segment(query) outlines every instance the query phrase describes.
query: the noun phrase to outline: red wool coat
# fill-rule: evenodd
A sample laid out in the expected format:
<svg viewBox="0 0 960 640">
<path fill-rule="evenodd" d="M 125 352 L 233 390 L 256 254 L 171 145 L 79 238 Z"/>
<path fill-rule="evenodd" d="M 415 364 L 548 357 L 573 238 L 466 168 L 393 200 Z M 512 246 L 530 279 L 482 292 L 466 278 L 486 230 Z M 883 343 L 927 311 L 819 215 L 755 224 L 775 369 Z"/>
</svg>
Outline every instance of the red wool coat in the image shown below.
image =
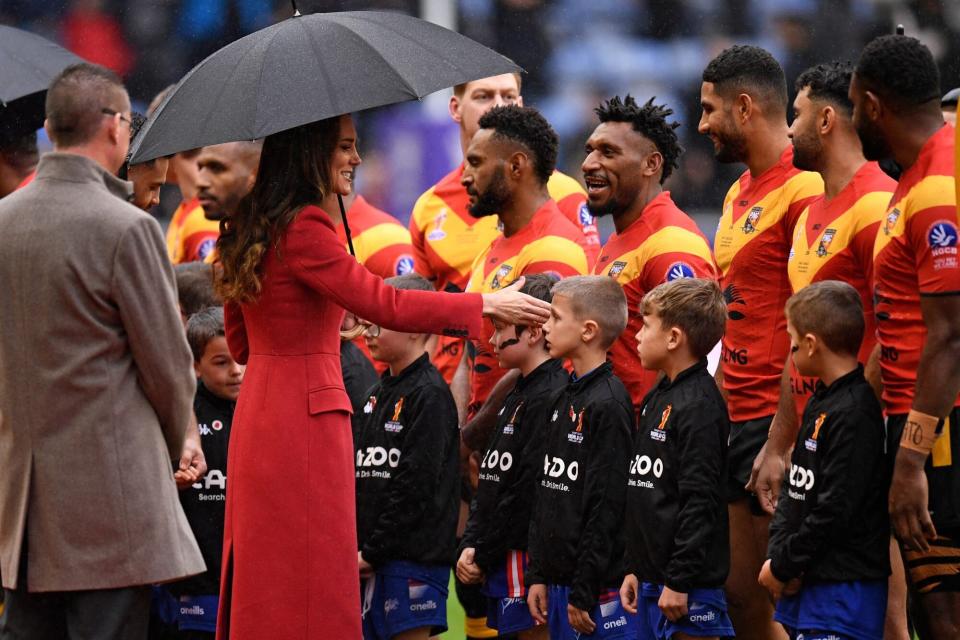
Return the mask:
<svg viewBox="0 0 960 640">
<path fill-rule="evenodd" d="M 343 387 L 339 351 L 339 329 L 346 308 L 366 320 L 396 330 L 477 337 L 480 332 L 482 303 L 480 295 L 395 290 L 361 266 L 345 251 L 327 214 L 317 207 L 305 207 L 287 229 L 278 254 L 271 246 L 263 260 L 263 292 L 254 304 L 226 305 L 226 333 L 231 352 L 247 369 L 232 428 L 229 459 L 222 585 L 218 635 L 219 640 L 303 640 L 321 638 L 352 640 L 361 638 L 350 404 Z"/>
</svg>

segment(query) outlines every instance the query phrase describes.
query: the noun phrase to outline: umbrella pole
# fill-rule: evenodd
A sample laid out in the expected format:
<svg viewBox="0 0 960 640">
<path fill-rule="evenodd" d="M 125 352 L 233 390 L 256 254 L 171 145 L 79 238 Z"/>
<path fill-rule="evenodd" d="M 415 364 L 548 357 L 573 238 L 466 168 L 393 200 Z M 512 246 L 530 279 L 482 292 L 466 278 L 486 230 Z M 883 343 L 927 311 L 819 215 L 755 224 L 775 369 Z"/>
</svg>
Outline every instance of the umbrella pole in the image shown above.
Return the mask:
<svg viewBox="0 0 960 640">
<path fill-rule="evenodd" d="M 353 243 L 352 236 L 349 226 L 343 200 L 342 195 L 338 194 L 338 201 L 340 210 L 345 233 L 346 236 L 350 254 L 355 257 L 356 255 Z"/>
</svg>

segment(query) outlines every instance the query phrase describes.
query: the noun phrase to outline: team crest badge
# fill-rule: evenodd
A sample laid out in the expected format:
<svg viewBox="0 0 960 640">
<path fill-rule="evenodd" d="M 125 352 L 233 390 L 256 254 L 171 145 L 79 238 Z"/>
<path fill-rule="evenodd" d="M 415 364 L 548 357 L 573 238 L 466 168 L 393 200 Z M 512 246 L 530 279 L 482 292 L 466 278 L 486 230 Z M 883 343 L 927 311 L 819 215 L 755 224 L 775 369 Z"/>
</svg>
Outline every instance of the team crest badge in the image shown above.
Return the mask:
<svg viewBox="0 0 960 640">
<path fill-rule="evenodd" d="M 887 216 L 885 221 L 884 230 L 885 235 L 890 235 L 893 231 L 901 214 L 900 209 L 894 208 Z"/>
<path fill-rule="evenodd" d="M 750 211 L 742 228 L 743 233 L 748 234 L 756 232 L 756 225 L 762 213 L 763 208 L 759 206 L 755 206 Z"/>
<path fill-rule="evenodd" d="M 498 269 L 491 283 L 491 288 L 495 290 L 499 289 L 504 283 L 501 281 L 512 271 L 513 267 L 508 264 L 503 264 Z"/>
<path fill-rule="evenodd" d="M 447 209 L 442 209 L 440 213 L 434 218 L 434 229 L 427 234 L 427 239 L 431 241 L 438 241 L 444 239 L 447 235 L 442 228 L 447 216 Z"/>
<path fill-rule="evenodd" d="M 816 254 L 819 257 L 825 257 L 829 252 L 828 250 L 830 245 L 836 234 L 836 230 L 827 228 L 824 232 L 819 244 Z"/>
<path fill-rule="evenodd" d="M 611 266 L 608 272 L 608 276 L 615 278 L 624 270 L 628 263 L 624 261 L 615 261 Z"/>
</svg>

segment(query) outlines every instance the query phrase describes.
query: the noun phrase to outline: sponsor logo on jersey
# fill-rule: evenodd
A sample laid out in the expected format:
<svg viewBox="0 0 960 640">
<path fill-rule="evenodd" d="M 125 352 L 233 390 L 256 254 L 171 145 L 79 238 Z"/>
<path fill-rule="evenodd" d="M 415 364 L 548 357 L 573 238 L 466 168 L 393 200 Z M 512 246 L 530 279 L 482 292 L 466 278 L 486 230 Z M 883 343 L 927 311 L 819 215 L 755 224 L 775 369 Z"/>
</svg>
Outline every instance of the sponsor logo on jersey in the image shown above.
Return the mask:
<svg viewBox="0 0 960 640">
<path fill-rule="evenodd" d="M 374 410 L 376 406 L 377 402 L 377 398 L 374 396 L 370 396 L 367 402 L 363 408 L 363 414 L 371 414 Z"/>
<path fill-rule="evenodd" d="M 824 233 L 820 241 L 816 254 L 819 257 L 825 257 L 829 252 L 828 250 L 830 245 L 836 234 L 836 230 L 827 228 Z"/>
<path fill-rule="evenodd" d="M 894 208 L 891 212 L 887 214 L 884 225 L 883 229 L 885 234 L 889 236 L 893 231 L 901 214 L 901 210 Z"/>
<path fill-rule="evenodd" d="M 756 225 L 762 213 L 763 209 L 761 206 L 755 206 L 749 212 L 742 228 L 743 233 L 748 234 L 756 232 Z"/>
<path fill-rule="evenodd" d="M 582 203 L 579 208 L 578 213 L 579 221 L 582 227 L 588 227 L 595 224 L 595 218 L 590 214 L 588 206 L 586 203 Z"/>
<path fill-rule="evenodd" d="M 224 427 L 224 423 L 220 420 L 214 420 L 211 424 L 211 428 L 215 431 L 221 431 Z"/>
<path fill-rule="evenodd" d="M 812 489 L 815 483 L 815 475 L 813 471 L 798 465 L 792 465 L 789 474 L 789 481 L 790 487 L 787 494 L 792 498 L 801 501 L 805 500 L 806 492 Z M 794 488 L 798 489 L 795 492 Z"/>
<path fill-rule="evenodd" d="M 723 294 L 724 299 L 728 307 L 728 317 L 732 320 L 740 320 L 746 318 L 745 314 L 739 311 L 731 309 L 729 308 L 735 304 L 746 306 L 745 300 L 734 285 L 730 284 L 724 289 Z"/>
<path fill-rule="evenodd" d="M 612 599 L 606 602 L 600 602 L 599 606 L 600 610 L 601 616 L 605 618 L 615 614 L 618 611 L 620 602 Z"/>
<path fill-rule="evenodd" d="M 198 426 L 198 430 L 201 436 L 208 436 L 212 434 L 212 430 L 208 425 L 204 423 L 200 423 Z"/>
<path fill-rule="evenodd" d="M 430 241 L 438 241 L 444 239 L 447 235 L 442 228 L 447 216 L 447 210 L 444 208 L 434 219 L 434 229 L 427 234 L 427 239 Z"/>
<path fill-rule="evenodd" d="M 390 613 L 399 609 L 399 599 L 395 598 L 391 598 L 384 601 L 384 610 L 385 614 L 390 614 Z"/>
<path fill-rule="evenodd" d="M 510 264 L 502 264 L 499 268 L 495 274 L 493 279 L 491 283 L 491 288 L 495 290 L 501 288 L 502 284 L 501 280 L 507 276 L 511 272 L 513 268 Z"/>
<path fill-rule="evenodd" d="M 559 414 L 559 410 L 555 409 L 553 413 L 551 418 L 551 422 L 555 422 L 558 418 Z"/>
<path fill-rule="evenodd" d="M 949 220 L 940 220 L 935 222 L 928 228 L 927 235 L 928 243 L 931 249 L 931 253 L 934 258 L 934 270 L 940 270 L 946 268 L 956 269 L 960 264 L 958 264 L 958 233 L 956 224 Z"/>
<path fill-rule="evenodd" d="M 401 397 L 395 405 L 394 409 L 394 413 L 391 421 L 398 421 L 404 402 L 404 397 Z"/>
<path fill-rule="evenodd" d="M 204 261 L 213 251 L 216 245 L 216 239 L 208 238 L 202 242 L 198 247 L 197 252 L 200 261 Z"/>
<path fill-rule="evenodd" d="M 395 275 L 405 275 L 413 272 L 414 268 L 414 260 L 411 256 L 404 254 L 398 258 L 394 266 Z"/>
<path fill-rule="evenodd" d="M 628 263 L 624 261 L 615 261 L 611 266 L 608 272 L 608 275 L 615 278 L 624 270 Z"/>
<path fill-rule="evenodd" d="M 666 281 L 671 281 L 686 278 L 695 278 L 695 270 L 688 264 L 682 261 L 672 264 L 668 270 L 666 277 Z"/>
</svg>

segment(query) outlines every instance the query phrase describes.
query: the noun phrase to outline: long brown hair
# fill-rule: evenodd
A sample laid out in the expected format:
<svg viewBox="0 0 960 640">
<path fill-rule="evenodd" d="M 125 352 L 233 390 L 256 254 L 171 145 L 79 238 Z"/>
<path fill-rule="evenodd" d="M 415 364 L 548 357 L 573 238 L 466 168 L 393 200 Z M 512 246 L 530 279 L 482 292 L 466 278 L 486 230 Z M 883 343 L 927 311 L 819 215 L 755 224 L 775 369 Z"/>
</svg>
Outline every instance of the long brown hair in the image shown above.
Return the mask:
<svg viewBox="0 0 960 640">
<path fill-rule="evenodd" d="M 261 262 L 271 242 L 278 248 L 283 233 L 303 206 L 320 202 L 331 190 L 330 161 L 339 138 L 340 117 L 333 117 L 265 137 L 256 181 L 250 194 L 241 202 L 235 215 L 221 221 L 221 233 L 216 245 L 222 267 L 216 279 L 216 289 L 225 301 L 250 302 L 258 297 L 262 288 Z"/>
</svg>

